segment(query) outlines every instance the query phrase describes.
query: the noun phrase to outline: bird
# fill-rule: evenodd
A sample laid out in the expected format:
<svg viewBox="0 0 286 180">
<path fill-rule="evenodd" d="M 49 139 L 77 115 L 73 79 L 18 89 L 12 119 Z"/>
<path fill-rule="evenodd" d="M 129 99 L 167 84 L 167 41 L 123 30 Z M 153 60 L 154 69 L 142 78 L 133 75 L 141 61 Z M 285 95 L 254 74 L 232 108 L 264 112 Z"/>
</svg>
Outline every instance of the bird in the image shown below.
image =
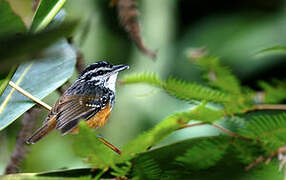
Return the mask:
<svg viewBox="0 0 286 180">
<path fill-rule="evenodd" d="M 62 135 L 78 133 L 78 124 L 80 120 L 84 119 L 89 127 L 94 128 L 103 127 L 108 119 L 115 102 L 115 89 L 117 76 L 120 70 L 121 71 L 129 68 L 129 66 L 124 64 L 116 65 L 112 65 L 111 63 L 104 61 L 100 61 L 90 65 L 84 69 L 77 80 L 61 95 L 48 114 L 41 127 L 32 134 L 26 141 L 27 144 L 34 144 L 55 129 L 60 130 Z"/>
</svg>

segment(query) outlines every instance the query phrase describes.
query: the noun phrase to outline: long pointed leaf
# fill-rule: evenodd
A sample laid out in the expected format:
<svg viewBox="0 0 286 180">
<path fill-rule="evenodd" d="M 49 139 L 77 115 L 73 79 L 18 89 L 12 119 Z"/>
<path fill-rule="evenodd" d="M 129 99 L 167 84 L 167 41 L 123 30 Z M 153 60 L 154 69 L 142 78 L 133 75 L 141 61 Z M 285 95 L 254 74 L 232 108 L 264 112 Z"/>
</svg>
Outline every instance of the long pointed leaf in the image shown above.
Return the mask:
<svg viewBox="0 0 286 180">
<path fill-rule="evenodd" d="M 34 62 L 29 62 L 21 65 L 17 70 L 12 78 L 13 83 L 14 82 L 23 88 L 39 99 L 43 98 L 52 92 L 64 83 L 73 73 L 76 59 L 75 53 L 71 47 L 63 40 L 45 51 L 40 58 L 41 60 Z M 30 100 L 26 97 L 8 86 L 0 98 L 0 130 L 5 128 L 35 104 Z"/>
<path fill-rule="evenodd" d="M 31 31 L 34 32 L 44 29 L 53 19 L 62 7 L 66 1 L 67 0 L 55 0 L 51 1 L 47 0 L 43 0 L 40 4 L 37 10 L 32 23 L 31 27 Z"/>
</svg>

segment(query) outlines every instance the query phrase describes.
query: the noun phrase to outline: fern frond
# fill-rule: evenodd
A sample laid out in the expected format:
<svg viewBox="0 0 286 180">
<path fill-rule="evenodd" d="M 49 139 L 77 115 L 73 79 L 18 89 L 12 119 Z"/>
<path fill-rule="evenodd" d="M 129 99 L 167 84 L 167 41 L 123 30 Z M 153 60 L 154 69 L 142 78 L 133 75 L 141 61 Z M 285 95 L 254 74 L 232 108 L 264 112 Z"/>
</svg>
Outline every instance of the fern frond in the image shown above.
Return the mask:
<svg viewBox="0 0 286 180">
<path fill-rule="evenodd" d="M 284 145 L 285 145 L 286 139 L 286 113 L 279 113 L 281 114 L 271 115 L 263 115 L 255 116 L 249 120 L 246 124 L 246 129 L 241 131 L 242 133 L 243 134 L 252 138 L 260 141 L 264 143 L 265 147 L 269 150 L 270 149 L 274 150 Z"/>
<path fill-rule="evenodd" d="M 162 171 L 160 167 L 155 161 L 152 157 L 145 155 L 146 156 L 136 158 L 134 162 L 133 172 L 133 176 L 136 177 L 141 180 L 156 180 L 161 179 Z"/>
<path fill-rule="evenodd" d="M 122 150 L 122 154 L 120 158 L 119 158 L 114 162 L 124 162 L 131 159 L 138 153 L 144 152 L 149 148 L 153 146 L 168 136 L 179 128 L 186 124 L 191 120 L 208 121 L 213 121 L 209 119 L 213 118 L 217 120 L 221 117 L 221 113 L 217 112 L 211 112 L 216 110 L 206 110 L 205 104 L 201 104 L 188 112 L 177 113 L 170 116 L 157 125 L 152 129 L 140 135 L 135 139 L 131 141 L 127 144 L 123 146 Z M 206 111 L 210 112 L 214 115 L 214 117 L 210 117 L 209 114 L 205 114 Z"/>
<path fill-rule="evenodd" d="M 80 127 L 80 133 L 76 136 L 75 137 L 75 142 L 73 148 L 76 154 L 81 157 L 89 159 L 87 161 L 87 162 L 94 167 L 96 167 L 102 169 L 107 168 L 113 165 L 113 158 L 114 154 L 111 150 L 98 140 L 97 136 L 97 132 L 92 129 L 88 127 L 84 121 L 81 121 L 79 125 Z"/>
<path fill-rule="evenodd" d="M 241 92 L 241 88 L 240 83 L 236 76 L 231 72 L 230 68 L 222 65 L 217 57 L 207 56 L 203 56 L 203 57 L 196 61 L 195 61 L 198 65 L 202 66 L 205 70 L 204 76 L 208 81 L 211 86 L 216 87 L 227 92 L 233 93 L 236 94 L 240 94 Z"/>
<path fill-rule="evenodd" d="M 266 82 L 262 81 L 258 83 L 260 84 L 259 85 L 264 91 L 264 103 L 279 103 L 286 99 L 286 83 L 284 82 L 279 82 L 279 81 L 273 86 Z"/>
<path fill-rule="evenodd" d="M 186 81 L 178 80 L 173 78 L 169 78 L 166 82 L 164 87 L 167 92 L 172 95 L 180 99 L 189 101 L 196 100 L 203 100 L 215 102 L 229 102 L 233 98 L 230 94 L 222 92 L 223 91 L 216 90 L 196 84 L 197 83 L 184 82 Z"/>
<path fill-rule="evenodd" d="M 231 138 L 224 136 L 217 136 L 219 137 L 215 137 L 200 141 L 195 145 L 189 149 L 188 149 L 184 155 L 177 158 L 175 159 L 178 161 L 182 163 L 186 164 L 186 167 L 194 170 L 205 169 L 206 169 L 214 165 L 222 158 L 231 142 Z"/>
<path fill-rule="evenodd" d="M 231 145 L 232 152 L 239 160 L 241 162 L 246 165 L 248 165 L 256 160 L 257 158 L 258 157 L 265 154 L 265 150 L 262 147 L 260 143 L 254 140 L 255 141 L 250 141 L 242 139 L 236 138 L 237 139 L 233 139 Z"/>
<path fill-rule="evenodd" d="M 163 83 L 162 81 L 156 74 L 152 73 L 144 73 L 140 74 L 133 74 L 125 76 L 120 82 L 120 83 L 125 84 L 130 84 L 141 83 L 145 83 L 147 84 L 156 86 L 161 87 Z"/>
<path fill-rule="evenodd" d="M 129 160 L 134 157 L 137 153 L 145 152 L 146 150 L 165 138 L 184 124 L 188 122 L 190 120 L 188 116 L 188 113 L 178 113 L 168 117 L 152 129 L 146 132 L 141 134 L 136 138 L 125 145 L 123 146 L 122 150 L 122 154 L 120 158 L 118 158 L 116 162 L 123 162 Z"/>
</svg>

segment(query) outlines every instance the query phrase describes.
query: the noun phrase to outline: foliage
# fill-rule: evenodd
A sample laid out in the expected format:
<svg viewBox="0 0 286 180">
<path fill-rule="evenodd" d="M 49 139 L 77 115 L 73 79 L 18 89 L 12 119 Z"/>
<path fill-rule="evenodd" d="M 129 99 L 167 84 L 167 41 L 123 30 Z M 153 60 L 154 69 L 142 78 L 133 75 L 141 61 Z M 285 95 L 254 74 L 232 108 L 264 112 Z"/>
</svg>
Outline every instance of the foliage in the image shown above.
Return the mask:
<svg viewBox="0 0 286 180">
<path fill-rule="evenodd" d="M 286 114 L 284 113 L 279 113 L 281 114 L 273 115 L 262 115 L 256 116 L 250 119 L 246 124 L 246 129 L 242 133 L 254 139 L 256 139 L 260 141 L 264 144 L 264 148 L 269 151 L 273 151 L 277 149 L 285 144 L 286 124 Z"/>
<path fill-rule="evenodd" d="M 177 158 L 177 161 L 181 162 L 187 165 L 187 168 L 196 169 L 206 169 L 216 164 L 218 160 L 222 158 L 226 151 L 230 143 L 230 141 L 225 139 L 227 138 L 226 137 L 223 137 L 219 138 L 210 138 L 199 142 L 193 147 L 187 150 L 187 152 L 182 156 Z"/>
<path fill-rule="evenodd" d="M 286 98 L 285 89 L 286 91 L 286 83 L 282 81 L 275 81 L 274 80 L 273 85 L 269 83 L 262 81 L 260 81 L 259 84 L 261 88 L 262 88 L 264 93 L 263 102 L 266 103 L 278 103 L 282 101 Z"/>
<path fill-rule="evenodd" d="M 166 118 L 149 130 L 142 133 L 122 146 L 122 155 L 115 154 L 98 139 L 99 134 L 86 126 L 85 122 L 80 122 L 79 127 L 80 133 L 74 137 L 73 149 L 76 155 L 83 159 L 91 168 L 85 168 L 58 170 L 50 172 L 14 174 L 0 177 L 4 179 L 90 179 L 111 178 L 134 179 L 194 179 L 282 179 L 284 174 L 278 171 L 279 160 L 274 156 L 281 153 L 279 148 L 285 146 L 286 124 L 286 115 L 284 111 L 276 113 L 265 111 L 254 114 L 248 112 L 262 109 L 258 107 L 262 104 L 269 106 L 284 102 L 286 98 L 286 80 L 259 81 L 259 90 L 244 86 L 238 77 L 233 73 L 231 68 L 223 63 L 218 57 L 203 53 L 193 52 L 196 56 L 188 54 L 188 61 L 201 70 L 202 76 L 205 82 L 190 82 L 182 78 L 172 77 L 162 78 L 156 73 L 129 74 L 120 81 L 122 85 L 142 83 L 150 85 L 160 89 L 179 101 L 196 104 L 191 108 L 180 112 L 168 114 Z M 24 25 L 23 21 L 12 9 L 7 1 L 0 0 L 0 16 L 5 18 L 0 19 L 0 51 L 1 57 L 0 68 L 4 75 L 0 82 L 0 130 L 4 129 L 35 104 L 10 87 L 6 87 L 11 80 L 25 89 L 39 99 L 46 97 L 70 78 L 73 72 L 77 57 L 74 48 L 64 39 L 74 31 L 77 23 L 73 22 L 68 23 L 62 22 L 64 17 L 55 18 L 62 10 L 65 0 L 47 1 L 41 1 L 33 15 L 30 25 Z M 152 57 L 157 56 L 143 44 L 137 17 L 139 13 L 135 2 L 131 0 L 111 1 L 117 5 L 118 15 L 121 23 L 131 38 L 142 52 Z M 194 138 L 190 138 L 171 144 L 159 144 L 165 139 L 181 129 L 187 128 L 191 132 L 191 126 L 207 125 L 218 128 L 223 134 Z M 285 46 L 279 45 L 260 50 L 254 55 L 259 56 L 270 53 L 277 55 L 285 53 Z M 246 172 L 245 167 L 253 164 L 257 166 Z M 267 159 L 268 165 L 257 163 L 260 158 L 263 163 Z M 15 65 L 19 65 L 14 72 Z"/>
<path fill-rule="evenodd" d="M 36 97 L 41 99 L 45 97 L 59 87 L 72 75 L 75 64 L 75 54 L 72 48 L 65 41 L 61 41 L 51 47 L 43 52 L 42 56 L 37 61 L 24 63 L 18 67 L 11 80 L 15 83 L 19 85 L 24 89 L 31 93 Z M 16 92 L 12 87 L 7 87 L 4 92 L 0 99 L 0 130 L 5 128 L 35 104 L 26 97 L 18 92 Z M 46 74 L 45 76 L 41 76 L 38 74 Z M 58 76 L 53 76 L 55 72 Z"/>
</svg>

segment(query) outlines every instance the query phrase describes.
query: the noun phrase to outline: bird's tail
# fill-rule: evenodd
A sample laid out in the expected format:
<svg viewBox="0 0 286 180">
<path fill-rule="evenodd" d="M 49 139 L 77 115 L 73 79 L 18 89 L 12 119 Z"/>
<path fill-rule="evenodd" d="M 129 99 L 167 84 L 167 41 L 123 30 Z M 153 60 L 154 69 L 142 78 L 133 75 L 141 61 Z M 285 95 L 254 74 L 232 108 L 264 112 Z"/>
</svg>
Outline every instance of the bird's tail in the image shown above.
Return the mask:
<svg viewBox="0 0 286 180">
<path fill-rule="evenodd" d="M 26 142 L 28 144 L 33 144 L 40 140 L 41 139 L 51 131 L 55 128 L 56 124 L 56 119 L 54 118 L 50 120 L 46 123 L 42 125 L 42 127 L 37 130 Z"/>
</svg>

